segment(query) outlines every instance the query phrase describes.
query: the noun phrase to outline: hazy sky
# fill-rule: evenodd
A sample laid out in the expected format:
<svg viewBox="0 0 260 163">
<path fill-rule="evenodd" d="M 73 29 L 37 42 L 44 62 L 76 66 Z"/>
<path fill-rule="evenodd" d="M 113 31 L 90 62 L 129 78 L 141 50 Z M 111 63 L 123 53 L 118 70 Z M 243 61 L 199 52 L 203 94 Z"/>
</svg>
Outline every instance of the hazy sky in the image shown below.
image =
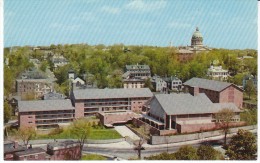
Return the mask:
<svg viewBox="0 0 260 163">
<path fill-rule="evenodd" d="M 197 25 L 198 26 L 204 38 L 204 44 L 210 47 L 236 49 L 241 49 L 250 48 L 257 49 L 257 0 L 50 0 L 4 0 L 4 47 L 10 46 L 64 44 L 87 43 L 91 45 L 100 44 L 110 45 L 118 43 L 122 43 L 128 45 L 143 45 L 168 46 L 171 41 L 173 46 L 190 45 L 190 39 Z"/>
</svg>

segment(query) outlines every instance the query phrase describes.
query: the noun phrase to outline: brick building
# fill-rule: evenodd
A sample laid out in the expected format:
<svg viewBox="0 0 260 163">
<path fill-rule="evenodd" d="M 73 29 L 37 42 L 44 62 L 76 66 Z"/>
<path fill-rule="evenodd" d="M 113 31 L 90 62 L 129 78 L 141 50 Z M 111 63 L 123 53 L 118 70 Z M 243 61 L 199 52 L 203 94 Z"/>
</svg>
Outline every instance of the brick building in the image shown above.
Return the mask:
<svg viewBox="0 0 260 163">
<path fill-rule="evenodd" d="M 233 120 L 235 122 L 239 122 L 240 118 L 239 114 L 241 111 L 232 103 L 212 103 L 208 97 L 203 93 L 197 93 L 193 95 L 189 94 L 160 94 L 156 95 L 151 99 L 147 114 L 138 119 L 139 123 L 141 121 L 149 125 L 153 128 L 154 132 L 152 134 L 156 133 L 160 135 L 177 133 L 194 132 L 205 130 L 213 129 L 217 126 L 215 122 L 214 114 L 222 109 L 227 108 L 232 109 L 235 113 Z M 158 132 L 155 131 L 157 129 Z"/>
<path fill-rule="evenodd" d="M 99 112 L 101 117 L 104 116 L 103 119 L 114 116 L 111 116 L 120 113 L 120 118 L 115 119 L 113 118 L 109 122 L 110 124 L 118 122 L 123 122 L 128 121 L 129 115 L 134 116 L 133 112 L 141 112 L 143 106 L 146 101 L 150 99 L 153 95 L 151 91 L 147 88 L 131 89 L 124 89 L 90 89 L 74 90 L 71 97 L 73 105 L 75 108 L 75 118 L 86 117 L 86 116 L 97 115 Z M 102 121 L 102 117 L 101 120 Z"/>
<path fill-rule="evenodd" d="M 70 100 L 41 100 L 37 101 L 20 101 L 18 104 L 19 111 L 18 118 L 18 122 L 20 127 L 31 127 L 39 129 L 46 128 L 51 128 L 59 126 L 60 124 L 72 122 L 74 118 L 74 114 L 75 110 L 73 106 L 72 105 Z"/>
<path fill-rule="evenodd" d="M 15 152 L 14 155 L 13 159 L 16 160 L 20 161 L 24 160 L 22 161 L 31 160 L 29 161 L 34 160 L 45 160 L 46 158 L 46 151 L 43 149 L 39 147 L 35 147 L 37 148 L 32 148 L 24 150 L 25 151 Z"/>
<path fill-rule="evenodd" d="M 72 141 L 70 140 L 66 140 L 68 141 L 58 142 L 54 142 L 47 144 L 47 151 L 46 153 L 50 156 L 50 160 L 78 160 L 80 159 L 80 155 L 81 151 L 80 148 L 80 144 L 77 142 Z"/>
<path fill-rule="evenodd" d="M 234 103 L 237 107 L 242 108 L 243 100 L 243 90 L 237 86 L 231 83 L 224 82 L 212 80 L 205 79 L 199 78 L 193 78 L 183 83 L 185 90 L 192 94 L 196 93 L 197 92 L 201 93 L 205 93 L 208 97 L 213 103 Z"/>
</svg>

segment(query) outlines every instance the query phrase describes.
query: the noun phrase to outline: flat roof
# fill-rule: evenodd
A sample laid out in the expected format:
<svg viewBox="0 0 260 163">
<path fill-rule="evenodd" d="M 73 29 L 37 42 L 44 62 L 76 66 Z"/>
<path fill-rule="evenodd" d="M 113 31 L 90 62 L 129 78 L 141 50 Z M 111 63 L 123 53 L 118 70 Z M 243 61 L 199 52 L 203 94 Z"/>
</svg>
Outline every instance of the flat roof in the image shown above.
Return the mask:
<svg viewBox="0 0 260 163">
<path fill-rule="evenodd" d="M 43 111 L 47 111 L 64 110 L 72 110 L 75 108 L 72 105 L 71 101 L 66 99 L 62 99 L 58 100 L 46 100 L 28 101 L 19 101 L 18 104 L 18 108 L 19 112 L 26 112 Z"/>
<path fill-rule="evenodd" d="M 116 88 L 118 89 L 81 89 L 75 90 L 73 91 L 75 99 L 102 99 L 121 98 L 129 98 L 146 97 L 152 97 L 153 95 L 149 88 L 136 88 L 138 89 L 132 88 L 133 89 Z"/>
<path fill-rule="evenodd" d="M 15 155 L 20 156 L 28 155 L 40 153 L 44 153 L 47 152 L 43 149 L 39 147 L 34 148 L 28 149 L 24 151 L 16 152 Z"/>
</svg>

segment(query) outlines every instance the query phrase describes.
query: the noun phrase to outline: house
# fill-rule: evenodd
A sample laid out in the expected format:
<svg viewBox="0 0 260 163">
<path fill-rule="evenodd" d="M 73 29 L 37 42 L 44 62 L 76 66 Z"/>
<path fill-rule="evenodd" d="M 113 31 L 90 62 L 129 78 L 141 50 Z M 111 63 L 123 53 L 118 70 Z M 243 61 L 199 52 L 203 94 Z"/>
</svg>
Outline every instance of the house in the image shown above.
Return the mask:
<svg viewBox="0 0 260 163">
<path fill-rule="evenodd" d="M 26 147 L 23 147 L 17 144 L 19 143 L 16 141 L 6 141 L 8 140 L 4 141 L 4 160 L 13 160 L 13 156 L 15 152 L 18 152 L 26 150 Z"/>
<path fill-rule="evenodd" d="M 193 94 L 197 92 L 201 93 L 205 93 L 210 100 L 214 103 L 234 103 L 238 108 L 242 108 L 243 100 L 243 90 L 234 84 L 230 83 L 212 80 L 205 79 L 199 78 L 193 78 L 183 83 L 184 87 L 185 90 L 192 94 Z"/>
<path fill-rule="evenodd" d="M 226 81 L 228 78 L 229 74 L 228 70 L 223 69 L 222 66 L 215 66 L 211 65 L 209 69 L 208 67 L 207 76 L 211 79 L 222 81 Z"/>
<path fill-rule="evenodd" d="M 42 98 L 42 100 L 54 100 L 61 99 L 65 99 L 65 96 L 62 94 L 55 92 L 51 92 L 44 94 Z"/>
<path fill-rule="evenodd" d="M 239 114 L 241 111 L 232 103 L 212 103 L 210 99 L 203 93 L 197 93 L 193 95 L 185 93 L 178 94 L 174 93 L 175 94 L 157 94 L 151 99 L 147 114 L 143 114 L 141 118 L 139 118 L 139 122 L 141 121 L 148 124 L 157 130 L 157 134 L 161 135 L 178 133 L 182 133 L 197 132 L 197 131 L 214 129 L 217 125 L 214 116 L 214 114 L 223 109 L 226 108 L 232 109 L 234 111 L 235 115 L 233 119 L 234 122 L 239 122 L 240 118 Z"/>
<path fill-rule="evenodd" d="M 164 81 L 166 81 L 167 85 L 167 86 L 170 90 L 177 91 L 181 91 L 182 89 L 182 82 L 178 77 L 174 76 L 174 77 L 173 76 L 164 78 L 163 77 Z"/>
<path fill-rule="evenodd" d="M 145 79 L 137 78 L 129 78 L 127 79 L 123 79 L 123 84 L 125 89 L 130 88 L 144 88 L 145 83 Z"/>
<path fill-rule="evenodd" d="M 54 70 L 58 68 L 59 67 L 63 66 L 69 63 L 66 58 L 62 57 L 64 56 L 54 55 L 51 60 L 54 65 Z"/>
<path fill-rule="evenodd" d="M 137 114 L 132 112 L 141 112 L 143 106 L 146 101 L 150 99 L 153 95 L 151 91 L 147 88 L 131 89 L 127 89 L 119 88 L 117 89 L 81 89 L 73 90 L 71 97 L 72 102 L 75 107 L 75 118 L 91 116 L 99 114 L 101 122 L 104 124 L 111 124 L 125 122 L 129 120 Z"/>
<path fill-rule="evenodd" d="M 21 101 L 21 96 L 12 96 L 12 97 L 8 99 L 8 102 L 12 108 L 12 114 L 15 115 L 18 113 L 18 102 Z"/>
<path fill-rule="evenodd" d="M 137 78 L 135 77 L 139 78 L 146 79 L 151 77 L 151 73 L 150 68 L 148 65 L 142 65 L 136 64 L 138 65 L 126 65 L 125 70 L 125 74 L 123 74 L 123 77 L 127 79 L 128 78 L 131 76 L 133 78 Z"/>
<path fill-rule="evenodd" d="M 19 101 L 18 106 L 19 111 L 18 116 L 18 123 L 20 127 L 32 127 L 38 129 L 54 128 L 65 123 L 69 123 L 73 121 L 74 117 L 75 108 L 72 105 L 70 100 L 59 99 L 57 100 L 48 100 L 26 101 Z"/>
<path fill-rule="evenodd" d="M 156 75 L 155 75 L 151 78 L 151 82 L 155 91 L 157 92 L 161 92 L 166 91 L 167 85 L 167 84 L 160 76 Z"/>
<path fill-rule="evenodd" d="M 24 160 L 22 161 L 31 160 L 45 160 L 46 158 L 46 151 L 43 149 L 39 147 L 35 147 L 37 148 L 30 148 L 23 151 L 17 152 L 14 153 L 14 155 L 13 159 L 16 160 L 20 161 Z"/>
<path fill-rule="evenodd" d="M 52 142 L 47 144 L 47 154 L 50 155 L 50 160 L 80 160 L 80 152 L 81 154 L 80 144 L 71 140 L 65 140 L 67 141 L 59 142 Z"/>
</svg>

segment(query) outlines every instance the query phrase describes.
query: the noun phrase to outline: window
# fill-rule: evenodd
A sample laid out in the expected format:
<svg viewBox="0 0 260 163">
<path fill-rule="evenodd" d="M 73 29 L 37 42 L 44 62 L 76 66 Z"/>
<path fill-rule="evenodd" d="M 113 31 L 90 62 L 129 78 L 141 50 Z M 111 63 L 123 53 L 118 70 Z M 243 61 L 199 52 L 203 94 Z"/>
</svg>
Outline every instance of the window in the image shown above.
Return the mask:
<svg viewBox="0 0 260 163">
<path fill-rule="evenodd" d="M 27 122 L 31 124 L 32 122 L 31 121 Z"/>
</svg>

